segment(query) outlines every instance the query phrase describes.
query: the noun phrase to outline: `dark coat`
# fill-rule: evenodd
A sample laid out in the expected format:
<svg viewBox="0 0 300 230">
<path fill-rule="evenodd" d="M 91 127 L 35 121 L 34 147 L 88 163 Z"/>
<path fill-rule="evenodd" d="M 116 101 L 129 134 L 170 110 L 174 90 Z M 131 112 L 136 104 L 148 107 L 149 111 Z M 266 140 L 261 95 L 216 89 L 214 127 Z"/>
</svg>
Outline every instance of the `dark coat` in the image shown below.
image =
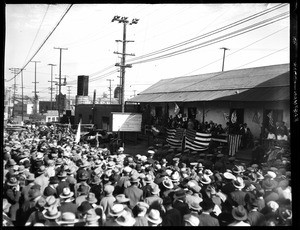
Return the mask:
<svg viewBox="0 0 300 230">
<path fill-rule="evenodd" d="M 218 219 L 215 218 L 208 214 L 203 213 L 199 215 L 200 221 L 200 226 L 219 226 L 219 222 Z"/>
<path fill-rule="evenodd" d="M 46 196 L 51 196 L 52 195 L 56 197 L 54 198 L 58 198 L 57 190 L 53 188 L 49 185 L 45 188 L 44 193 L 43 195 Z"/>
<path fill-rule="evenodd" d="M 162 226 L 179 226 L 183 225 L 182 220 L 181 222 L 182 218 L 180 211 L 178 209 L 172 208 L 174 209 L 167 210 L 165 214 L 162 217 Z"/>
<path fill-rule="evenodd" d="M 184 203 L 186 202 L 181 202 L 180 200 L 176 200 L 175 202 L 174 200 L 173 207 L 176 209 L 180 212 L 180 220 L 182 226 L 183 224 L 183 216 L 190 213 L 190 212 L 188 204 Z"/>
</svg>

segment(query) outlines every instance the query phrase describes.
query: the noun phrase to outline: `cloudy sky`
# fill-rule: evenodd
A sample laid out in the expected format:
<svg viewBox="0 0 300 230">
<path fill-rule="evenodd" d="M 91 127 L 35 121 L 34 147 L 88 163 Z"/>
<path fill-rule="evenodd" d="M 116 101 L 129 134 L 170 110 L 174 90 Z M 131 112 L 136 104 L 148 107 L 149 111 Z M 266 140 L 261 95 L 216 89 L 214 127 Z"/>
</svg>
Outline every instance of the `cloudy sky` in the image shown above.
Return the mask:
<svg viewBox="0 0 300 230">
<path fill-rule="evenodd" d="M 14 82 L 14 75 L 8 68 L 22 68 L 26 66 L 23 73 L 24 79 L 24 95 L 33 96 L 35 67 L 34 63 L 28 61 L 37 61 L 37 86 L 38 94 L 41 100 L 50 100 L 50 64 L 57 64 L 54 68 L 54 78 L 58 78 L 59 68 L 59 50 L 53 47 L 68 48 L 62 51 L 62 74 L 71 90 L 71 99 L 77 94 L 77 75 L 89 75 L 89 97 L 96 88 L 97 97 L 105 93 L 109 94 L 109 83 L 108 79 L 112 79 L 112 89 L 118 85 L 120 74 L 114 64 L 120 62 L 120 56 L 113 51 L 122 52 L 122 43 L 115 40 L 122 40 L 123 32 L 123 23 L 112 22 L 114 15 L 125 16 L 130 21 L 134 18 L 140 19 L 137 24 L 127 25 L 127 39 L 135 42 L 127 42 L 126 53 L 136 56 L 126 56 L 126 63 L 133 63 L 132 68 L 127 68 L 125 78 L 125 98 L 129 98 L 162 79 L 222 71 L 223 46 L 227 48 L 224 71 L 238 69 L 289 63 L 290 20 L 289 16 L 290 8 L 289 4 L 277 4 L 74 4 L 43 46 L 41 46 L 57 24 L 70 5 L 64 4 L 49 5 L 45 4 L 6 4 L 5 79 L 5 87 L 10 87 Z M 16 79 L 19 94 L 21 91 L 21 74 Z M 67 94 L 68 87 L 62 87 L 62 93 Z"/>
</svg>

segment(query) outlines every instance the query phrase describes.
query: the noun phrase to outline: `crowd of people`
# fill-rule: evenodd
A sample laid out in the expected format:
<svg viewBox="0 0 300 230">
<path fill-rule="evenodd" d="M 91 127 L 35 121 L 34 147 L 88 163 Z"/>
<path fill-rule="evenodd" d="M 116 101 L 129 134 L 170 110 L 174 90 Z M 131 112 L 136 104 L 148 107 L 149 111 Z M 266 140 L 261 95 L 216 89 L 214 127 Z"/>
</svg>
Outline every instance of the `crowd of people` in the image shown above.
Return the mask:
<svg viewBox="0 0 300 230">
<path fill-rule="evenodd" d="M 288 150 L 275 146 L 281 154 L 277 154 L 272 161 L 246 164 L 238 161 L 233 157 L 229 157 L 218 148 L 214 154 L 200 153 L 196 161 L 184 161 L 182 156 L 188 156 L 191 152 L 181 152 L 166 145 L 160 151 L 151 146 L 138 154 L 124 154 L 124 148 L 120 147 L 115 153 L 106 148 L 92 147 L 86 143 L 75 141 L 75 134 L 66 130 L 61 132 L 54 126 L 29 127 L 26 131 L 12 132 L 4 131 L 3 150 L 3 226 L 292 226 L 292 193 L 290 183 L 291 178 L 290 163 L 290 155 Z M 254 151 L 258 148 L 255 144 Z"/>
</svg>

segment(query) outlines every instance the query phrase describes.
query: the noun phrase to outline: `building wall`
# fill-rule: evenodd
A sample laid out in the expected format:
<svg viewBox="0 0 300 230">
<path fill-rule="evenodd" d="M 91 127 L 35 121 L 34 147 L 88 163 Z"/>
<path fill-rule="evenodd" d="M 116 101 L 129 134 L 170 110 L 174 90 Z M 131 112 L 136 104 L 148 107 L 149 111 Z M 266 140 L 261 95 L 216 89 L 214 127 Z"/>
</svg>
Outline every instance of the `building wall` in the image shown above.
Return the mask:
<svg viewBox="0 0 300 230">
<path fill-rule="evenodd" d="M 263 124 L 263 119 L 266 110 L 283 110 L 283 120 L 288 128 L 290 128 L 290 106 L 288 101 L 280 102 L 229 102 L 223 101 L 219 102 L 215 101 L 208 102 L 201 102 L 177 103 L 178 106 L 184 108 L 183 113 L 188 114 L 188 107 L 197 107 L 196 118 L 199 122 L 203 122 L 203 112 L 205 113 L 204 120 L 208 122 L 213 121 L 214 123 L 221 124 L 223 128 L 226 126 L 227 119 L 226 121 L 223 113 L 230 114 L 230 109 L 244 109 L 244 121 L 250 129 L 254 136 L 254 137 L 259 138 Z M 155 107 L 161 106 L 164 112 L 165 107 L 165 103 L 152 103 L 151 106 L 151 112 L 155 117 Z M 175 103 L 168 103 L 169 108 L 168 110 L 170 116 L 171 114 L 174 118 Z M 259 124 L 253 121 L 254 114 L 260 114 Z"/>
<path fill-rule="evenodd" d="M 94 118 L 94 124 L 100 129 L 106 129 L 111 132 L 112 126 L 112 120 L 111 113 L 114 112 L 121 112 L 122 108 L 121 105 L 117 105 L 111 104 L 113 105 L 101 104 L 96 104 L 95 107 Z M 80 115 L 82 120 L 82 124 L 92 124 L 93 122 L 92 120 L 93 116 L 92 104 L 81 104 L 75 106 L 75 124 L 78 124 L 80 120 Z M 125 112 L 130 112 L 139 113 L 140 111 L 139 106 L 137 105 L 126 105 L 125 108 Z"/>
</svg>

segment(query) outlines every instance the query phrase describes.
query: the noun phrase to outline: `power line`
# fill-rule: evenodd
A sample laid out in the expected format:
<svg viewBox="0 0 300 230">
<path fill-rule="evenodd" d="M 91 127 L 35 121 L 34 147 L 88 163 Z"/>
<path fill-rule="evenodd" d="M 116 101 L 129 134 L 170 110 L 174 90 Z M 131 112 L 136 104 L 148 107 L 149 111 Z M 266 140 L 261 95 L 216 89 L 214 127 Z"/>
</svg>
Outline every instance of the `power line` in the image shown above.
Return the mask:
<svg viewBox="0 0 300 230">
<path fill-rule="evenodd" d="M 42 20 L 37 32 L 30 48 L 25 59 L 26 61 L 29 55 L 36 40 L 38 33 L 39 35 L 40 30 L 45 18 L 49 8 L 49 5 L 47 5 L 47 8 Z"/>
<path fill-rule="evenodd" d="M 43 42 L 38 49 L 30 59 L 23 67 L 22 69 L 24 69 L 32 60 L 37 54 L 43 46 L 53 33 L 61 22 L 65 16 L 69 11 L 71 8 L 73 4 L 71 4 L 67 9 L 66 11 L 61 18 L 54 28 L 46 38 Z M 21 71 L 17 73 L 17 75 L 12 78 L 8 80 L 5 81 L 8 82 L 14 79 Z"/>
<path fill-rule="evenodd" d="M 250 16 L 224 26 L 209 32 L 193 38 L 187 40 L 168 47 L 137 57 L 132 59 L 128 60 L 129 62 L 155 55 L 164 52 L 183 46 L 204 38 L 223 31 L 231 28 L 251 20 L 264 15 L 278 9 L 287 5 L 288 4 L 280 4 L 282 5 L 277 5 L 271 8 L 252 15 Z"/>
<path fill-rule="evenodd" d="M 288 17 L 287 12 L 281 15 L 273 17 L 273 18 L 265 20 L 262 22 L 257 23 L 253 25 L 249 26 L 246 27 L 230 33 L 213 39 L 202 43 L 191 46 L 190 47 L 179 50 L 166 54 L 157 57 L 151 58 L 141 61 L 134 62 L 129 64 L 135 65 L 133 64 L 139 64 L 158 60 L 171 57 L 174 56 L 188 52 L 201 48 L 226 40 L 246 33 L 260 28 L 284 19 Z M 276 20 L 269 22 L 267 22 L 274 19 L 274 17 Z M 276 18 L 281 17 L 282 16 L 284 17 L 277 19 Z M 252 28 L 256 26 L 258 27 L 254 28 Z M 283 15 L 287 15 L 287 16 L 286 16 Z M 264 23 L 266 24 L 261 24 Z"/>
</svg>

